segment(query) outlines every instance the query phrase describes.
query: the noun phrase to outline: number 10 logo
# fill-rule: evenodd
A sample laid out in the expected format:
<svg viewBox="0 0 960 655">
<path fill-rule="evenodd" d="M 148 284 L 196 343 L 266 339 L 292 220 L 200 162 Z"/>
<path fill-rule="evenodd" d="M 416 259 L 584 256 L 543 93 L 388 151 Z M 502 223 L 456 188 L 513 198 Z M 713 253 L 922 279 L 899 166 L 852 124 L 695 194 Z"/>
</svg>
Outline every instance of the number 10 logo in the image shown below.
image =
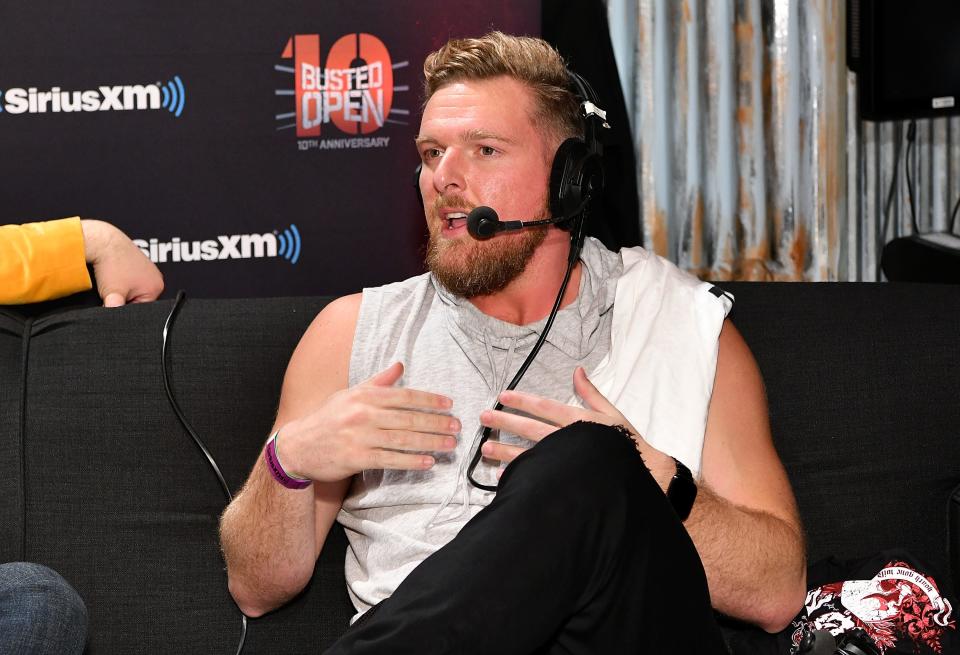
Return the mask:
<svg viewBox="0 0 960 655">
<path fill-rule="evenodd" d="M 283 59 L 294 59 L 297 137 L 320 137 L 322 126 L 331 122 L 342 132 L 353 135 L 373 133 L 383 127 L 391 110 L 394 90 L 393 68 L 389 52 L 383 42 L 375 36 L 365 33 L 352 33 L 340 37 L 330 48 L 324 66 L 320 65 L 321 45 L 319 35 L 294 35 L 287 43 L 282 54 Z M 277 91 L 285 95 L 290 93 Z"/>
</svg>

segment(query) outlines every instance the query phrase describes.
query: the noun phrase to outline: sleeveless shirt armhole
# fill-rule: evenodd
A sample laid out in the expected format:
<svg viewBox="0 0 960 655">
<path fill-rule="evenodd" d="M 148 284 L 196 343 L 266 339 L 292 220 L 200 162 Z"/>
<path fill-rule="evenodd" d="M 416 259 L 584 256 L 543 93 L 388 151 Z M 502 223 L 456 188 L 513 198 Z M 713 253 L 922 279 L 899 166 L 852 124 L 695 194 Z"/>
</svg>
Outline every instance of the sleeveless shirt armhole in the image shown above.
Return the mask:
<svg viewBox="0 0 960 655">
<path fill-rule="evenodd" d="M 724 310 L 724 317 L 728 316 L 736 299 L 733 294 L 717 286 L 705 282 L 709 287 L 708 289 L 709 293 L 718 299 L 722 305 Z"/>
<path fill-rule="evenodd" d="M 361 382 L 368 377 L 359 372 L 371 371 L 372 363 L 370 359 L 375 356 L 376 350 L 368 341 L 371 332 L 367 330 L 355 329 L 351 353 L 348 377 L 348 386 L 352 387 Z M 357 327 L 371 323 L 378 324 L 381 311 L 383 295 L 378 288 L 366 288 L 362 290 L 361 304 L 357 319 Z"/>
</svg>

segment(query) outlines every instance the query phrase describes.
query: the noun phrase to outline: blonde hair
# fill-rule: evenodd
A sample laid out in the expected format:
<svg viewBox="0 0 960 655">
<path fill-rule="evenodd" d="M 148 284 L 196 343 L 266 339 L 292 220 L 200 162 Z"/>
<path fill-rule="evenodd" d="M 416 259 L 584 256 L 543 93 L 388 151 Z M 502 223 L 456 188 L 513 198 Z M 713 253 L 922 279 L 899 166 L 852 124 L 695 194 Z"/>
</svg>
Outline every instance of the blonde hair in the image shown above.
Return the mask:
<svg viewBox="0 0 960 655">
<path fill-rule="evenodd" d="M 559 142 L 571 137 L 582 137 L 582 126 L 579 114 L 579 101 L 570 88 L 570 78 L 563 58 L 551 45 L 539 38 L 513 36 L 496 31 L 479 38 L 452 39 L 438 50 L 428 55 L 424 63 L 424 104 L 439 89 L 454 82 L 468 80 L 483 80 L 505 75 L 525 84 L 534 95 L 534 109 L 531 118 L 535 124 L 544 124 Z"/>
</svg>

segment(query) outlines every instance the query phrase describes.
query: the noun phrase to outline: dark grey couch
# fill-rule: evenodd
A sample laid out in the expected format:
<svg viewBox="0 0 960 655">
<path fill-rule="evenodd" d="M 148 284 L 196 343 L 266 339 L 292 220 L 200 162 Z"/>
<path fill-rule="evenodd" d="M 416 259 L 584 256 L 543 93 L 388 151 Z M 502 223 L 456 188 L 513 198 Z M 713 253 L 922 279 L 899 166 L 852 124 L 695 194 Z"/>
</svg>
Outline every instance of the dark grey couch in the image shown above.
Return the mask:
<svg viewBox="0 0 960 655">
<path fill-rule="evenodd" d="M 172 301 L 116 310 L 31 308 L 31 318 L 10 307 L 0 311 L 0 435 L 5 446 L 0 483 L 0 561 L 29 560 L 49 565 L 67 576 L 87 602 L 92 620 L 88 653 L 235 653 L 241 619 L 227 592 L 224 566 L 218 549 L 217 520 L 226 500 L 204 456 L 179 423 L 167 399 L 161 375 L 161 331 Z M 959 543 L 956 531 L 948 537 L 948 500 L 960 483 L 960 289 L 949 285 L 725 284 L 738 298 L 733 317 L 755 353 L 766 380 L 774 437 L 794 486 L 808 533 L 810 558 L 865 555 L 888 547 L 905 547 L 946 576 Z M 230 489 L 239 490 L 271 424 L 286 362 L 301 333 L 327 298 L 186 301 L 171 332 L 169 350 L 172 389 L 186 416 L 219 463 Z M 343 630 L 351 613 L 343 578 L 344 535 L 338 528 L 330 537 L 308 590 L 288 607 L 250 623 L 245 653 L 317 653 Z"/>
</svg>

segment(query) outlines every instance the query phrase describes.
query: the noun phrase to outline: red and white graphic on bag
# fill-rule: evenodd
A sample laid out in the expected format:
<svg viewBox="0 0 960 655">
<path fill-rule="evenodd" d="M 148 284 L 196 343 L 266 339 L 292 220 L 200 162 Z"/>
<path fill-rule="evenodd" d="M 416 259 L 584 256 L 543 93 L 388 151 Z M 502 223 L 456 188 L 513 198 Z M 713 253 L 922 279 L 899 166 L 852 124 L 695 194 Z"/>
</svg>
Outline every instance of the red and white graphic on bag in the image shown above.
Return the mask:
<svg viewBox="0 0 960 655">
<path fill-rule="evenodd" d="M 849 580 L 825 585 L 808 592 L 805 603 L 806 617 L 794 623 L 794 643 L 798 643 L 804 624 L 808 630 L 829 630 L 835 637 L 853 630 L 860 630 L 874 641 L 881 655 L 898 647 L 898 640 L 912 640 L 912 646 L 902 645 L 903 651 L 920 653 L 923 646 L 933 653 L 941 654 L 944 630 L 956 628 L 950 601 L 941 595 L 933 578 L 923 575 L 905 562 L 896 561 L 889 563 L 871 580 Z"/>
</svg>

